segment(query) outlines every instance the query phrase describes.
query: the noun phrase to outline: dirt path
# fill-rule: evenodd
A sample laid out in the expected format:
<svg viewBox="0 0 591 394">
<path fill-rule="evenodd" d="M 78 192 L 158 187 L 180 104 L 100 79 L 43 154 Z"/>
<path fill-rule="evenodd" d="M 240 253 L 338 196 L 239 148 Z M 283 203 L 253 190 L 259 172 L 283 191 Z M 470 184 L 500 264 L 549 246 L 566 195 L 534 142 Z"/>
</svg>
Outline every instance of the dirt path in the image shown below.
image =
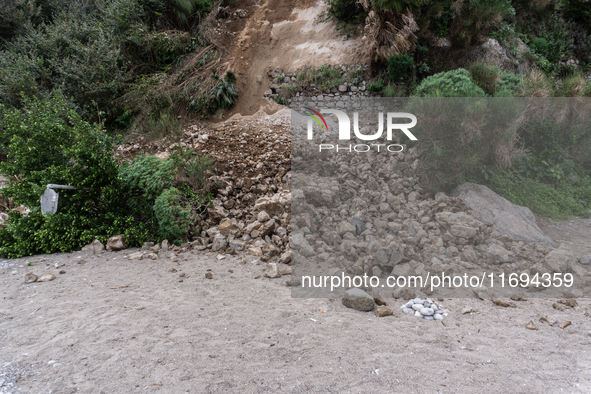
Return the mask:
<svg viewBox="0 0 591 394">
<path fill-rule="evenodd" d="M 324 64 L 347 64 L 361 61 L 358 51 L 359 37 L 347 39 L 335 29 L 334 23 L 317 23 L 318 16 L 327 7 L 323 0 L 259 0 L 250 2 L 244 2 L 239 6 L 247 10 L 248 16 L 244 19 L 220 21 L 220 25 L 233 34 L 225 35 L 220 39 L 220 43 L 229 50 L 232 56 L 227 68 L 241 74 L 238 82 L 239 98 L 234 108 L 227 114 L 226 118 L 235 114 L 250 115 L 263 108 L 269 115 L 282 107 L 262 97 L 268 88 L 270 83 L 268 73 L 279 67 L 284 71 L 293 71 L 304 66 L 320 66 Z"/>
<path fill-rule="evenodd" d="M 122 258 L 133 250 L 92 256 L 81 253 L 50 255 L 0 262 L 0 393 L 141 393 L 276 392 L 517 393 L 587 393 L 591 391 L 591 318 L 584 314 L 591 308 L 590 300 L 579 300 L 580 306 L 560 312 L 550 306 L 555 300 L 519 301 L 517 308 L 500 308 L 487 301 L 455 299 L 442 302 L 452 311 L 443 324 L 399 314 L 400 301 L 388 300 L 396 315 L 384 318 L 345 308 L 339 300 L 315 299 L 292 299 L 283 279 L 256 278 L 262 273 L 262 267 L 231 256 L 219 261 L 214 254 L 186 252 L 171 259 L 128 261 Z M 24 285 L 24 274 L 30 271 L 39 274 L 52 271 L 58 278 L 52 282 Z M 553 314 L 559 322 L 572 321 L 566 329 L 544 325 L 537 320 L 544 313 Z M 481 313 L 461 315 L 464 306 L 476 307 Z M 532 319 L 540 330 L 527 330 L 524 325 Z M 208 268 L 214 279 L 204 279 Z M 64 267 L 54 268 L 56 262 L 66 263 Z"/>
</svg>

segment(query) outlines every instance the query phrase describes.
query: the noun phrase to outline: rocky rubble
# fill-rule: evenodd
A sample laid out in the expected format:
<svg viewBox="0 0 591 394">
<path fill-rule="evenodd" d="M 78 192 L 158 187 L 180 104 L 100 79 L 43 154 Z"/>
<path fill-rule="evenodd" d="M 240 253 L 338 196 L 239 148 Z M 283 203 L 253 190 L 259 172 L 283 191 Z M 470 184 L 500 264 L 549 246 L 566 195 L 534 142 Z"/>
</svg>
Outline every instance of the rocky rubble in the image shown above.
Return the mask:
<svg viewBox="0 0 591 394">
<path fill-rule="evenodd" d="M 462 199 L 441 193 L 431 197 L 421 186 L 417 175 L 419 152 L 414 148 L 395 154 L 370 152 L 366 154 L 334 153 L 322 154 L 302 141 L 294 147 L 292 166 L 292 219 L 291 223 L 294 272 L 312 272 L 323 275 L 360 275 L 377 276 L 383 279 L 390 275 L 396 277 L 421 276 L 425 278 L 428 273 L 443 273 L 450 275 L 468 275 L 524 273 L 531 275 L 549 273 L 574 274 L 577 285 L 565 291 L 573 296 L 581 296 L 587 270 L 565 245 L 555 248 L 534 240 L 545 241 L 530 234 L 534 226 L 523 226 L 521 236 L 513 236 L 505 227 L 502 231 L 491 222 L 495 218 L 472 211 Z M 479 298 L 491 297 L 498 288 L 490 289 L 485 285 L 479 291 Z M 475 296 L 471 289 L 452 289 L 453 296 Z M 321 135 L 313 143 L 335 143 L 326 135 Z M 398 287 L 393 293 L 394 297 L 409 297 Z M 526 290 L 534 293 L 542 288 L 529 285 Z M 328 129 L 339 130 L 328 117 Z M 505 200 L 517 213 L 524 208 L 514 206 Z M 425 285 L 422 290 L 425 295 L 432 295 Z M 500 210 L 507 212 L 508 208 L 501 206 Z"/>
</svg>

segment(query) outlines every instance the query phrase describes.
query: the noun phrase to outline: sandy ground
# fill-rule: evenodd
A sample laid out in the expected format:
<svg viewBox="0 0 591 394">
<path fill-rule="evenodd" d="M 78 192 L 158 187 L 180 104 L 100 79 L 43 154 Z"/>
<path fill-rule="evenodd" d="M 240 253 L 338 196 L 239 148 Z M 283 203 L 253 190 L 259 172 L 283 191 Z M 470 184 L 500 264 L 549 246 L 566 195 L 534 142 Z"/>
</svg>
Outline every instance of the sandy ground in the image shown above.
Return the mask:
<svg viewBox="0 0 591 394">
<path fill-rule="evenodd" d="M 517 308 L 502 308 L 478 299 L 446 299 L 441 303 L 452 311 L 442 323 L 400 314 L 399 307 L 405 301 L 387 299 L 396 315 L 382 318 L 345 308 L 339 300 L 317 299 L 293 299 L 284 280 L 259 277 L 263 269 L 239 256 L 219 260 L 209 252 L 187 252 L 170 259 L 128 261 L 123 257 L 134 250 L 92 256 L 81 253 L 48 255 L 0 262 L 0 393 L 131 393 L 286 392 L 497 393 L 591 393 L 591 335 L 590 300 L 578 300 L 579 306 L 558 311 L 551 307 L 556 300 L 539 299 L 517 302 Z M 56 281 L 24 285 L 24 275 L 30 271 L 37 273 L 54 272 Z M 538 322 L 540 315 L 553 314 L 559 322 L 572 321 L 565 329 Z M 460 314 L 465 305 L 477 309 L 480 313 Z M 535 332 L 524 327 L 532 319 L 540 329 Z M 204 278 L 210 268 L 214 279 Z M 66 263 L 56 270 L 56 262 Z"/>
</svg>

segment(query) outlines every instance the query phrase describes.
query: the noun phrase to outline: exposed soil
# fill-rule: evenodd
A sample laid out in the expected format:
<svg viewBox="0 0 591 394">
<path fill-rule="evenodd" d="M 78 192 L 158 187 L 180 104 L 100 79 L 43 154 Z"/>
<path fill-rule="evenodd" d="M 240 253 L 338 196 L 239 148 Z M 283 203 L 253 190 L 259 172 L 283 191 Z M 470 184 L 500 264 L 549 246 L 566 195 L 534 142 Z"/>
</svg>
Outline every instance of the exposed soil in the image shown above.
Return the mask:
<svg viewBox="0 0 591 394">
<path fill-rule="evenodd" d="M 320 66 L 324 64 L 346 64 L 362 62 L 362 58 L 359 52 L 360 38 L 356 37 L 348 39 L 336 30 L 334 23 L 317 22 L 318 15 L 327 7 L 323 0 L 257 0 L 259 1 L 241 2 L 234 8 L 247 10 L 247 18 L 231 18 L 218 20 L 220 27 L 230 33 L 219 35 L 219 44 L 226 48 L 231 54 L 227 69 L 239 73 L 238 87 L 239 99 L 226 118 L 234 114 L 251 115 L 262 109 L 269 115 L 283 107 L 273 102 L 262 97 L 270 83 L 269 73 L 278 67 L 285 71 L 293 71 L 304 66 Z"/>
</svg>

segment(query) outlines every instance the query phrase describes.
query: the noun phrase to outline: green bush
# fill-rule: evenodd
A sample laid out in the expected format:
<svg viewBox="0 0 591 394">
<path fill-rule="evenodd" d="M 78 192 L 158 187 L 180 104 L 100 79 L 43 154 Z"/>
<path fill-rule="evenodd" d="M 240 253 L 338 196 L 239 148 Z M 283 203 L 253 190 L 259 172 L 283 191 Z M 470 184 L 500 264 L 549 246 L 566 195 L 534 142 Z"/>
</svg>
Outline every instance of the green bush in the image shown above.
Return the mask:
<svg viewBox="0 0 591 394">
<path fill-rule="evenodd" d="M 213 77 L 217 82 L 212 92 L 212 96 L 214 97 L 217 102 L 218 107 L 224 109 L 229 108 L 234 105 L 238 95 L 236 86 L 235 85 L 237 81 L 236 75 L 232 72 L 228 71 L 223 79 L 215 74 L 214 73 Z"/>
<path fill-rule="evenodd" d="M 547 40 L 544 38 L 539 37 L 539 38 L 534 39 L 530 44 L 530 49 L 535 52 L 543 56 L 547 56 L 548 55 L 549 47 Z"/>
<path fill-rule="evenodd" d="M 564 12 L 567 17 L 573 20 L 578 23 L 587 30 L 587 32 L 591 33 L 591 4 L 589 1 L 581 0 L 563 0 Z"/>
<path fill-rule="evenodd" d="M 485 92 L 478 86 L 472 80 L 469 72 L 464 69 L 461 68 L 451 71 L 439 73 L 428 77 L 423 80 L 416 90 L 415 95 L 419 97 L 482 97 L 486 96 Z"/>
<path fill-rule="evenodd" d="M 409 76 L 413 72 L 414 68 L 414 60 L 412 56 L 408 55 L 392 55 L 388 60 L 388 64 L 385 75 L 386 79 L 396 83 Z"/>
<path fill-rule="evenodd" d="M 471 65 L 470 69 L 470 73 L 473 81 L 489 95 L 493 96 L 497 88 L 497 84 L 500 79 L 501 69 L 497 66 L 491 65 L 481 62 L 476 62 Z"/>
<path fill-rule="evenodd" d="M 519 92 L 521 81 L 521 77 L 515 74 L 511 73 L 503 73 L 500 78 L 499 82 L 497 83 L 496 88 L 495 97 L 508 97 L 517 96 Z"/>
<path fill-rule="evenodd" d="M 10 110 L 0 106 L 0 144 L 3 150 L 8 151 L 8 161 L 0 163 L 0 172 L 9 178 L 17 179 L 2 190 L 2 197 L 12 198 L 15 204 L 22 204 L 32 209 L 29 218 L 13 213 L 8 221 L 7 228 L 1 229 L 0 255 L 14 257 L 26 254 L 76 250 L 96 237 L 104 241 L 109 236 L 127 232 L 131 243 L 139 243 L 147 233 L 141 224 L 130 226 L 133 217 L 119 204 L 120 194 L 117 165 L 112 156 L 113 139 L 106 134 L 99 125 L 88 124 L 70 107 L 62 96 L 54 95 L 53 99 L 45 101 L 24 99 L 24 110 Z M 49 183 L 75 186 L 82 189 L 60 191 L 59 210 L 55 215 L 44 216 L 40 212 L 40 197 Z"/>
<path fill-rule="evenodd" d="M 385 88 L 384 81 L 381 79 L 376 82 L 372 83 L 370 83 L 367 85 L 367 89 L 372 92 L 380 92 Z"/>
<path fill-rule="evenodd" d="M 0 150 L 8 152 L 8 161 L 0 163 L 0 173 L 15 180 L 2 190 L 2 198 L 12 198 L 15 204 L 23 204 L 31 209 L 31 214 L 25 218 L 17 212 L 11 212 L 5 228 L 0 229 L 0 256 L 17 257 L 38 253 L 67 252 L 79 249 L 96 238 L 103 242 L 113 235 L 124 234 L 126 242 L 136 247 L 147 241 L 157 241 L 165 237 L 173 240 L 187 237 L 195 218 L 191 207 L 205 207 L 210 200 L 208 179 L 211 162 L 207 158 L 193 155 L 191 151 L 163 160 L 153 157 L 137 156 L 132 163 L 119 167 L 112 156 L 114 140 L 105 133 L 100 125 L 87 123 L 76 113 L 61 95 L 57 94 L 50 100 L 24 99 L 24 109 L 8 109 L 0 105 Z M 49 183 L 76 186 L 77 190 L 59 190 L 59 204 L 57 213 L 44 215 L 40 211 L 39 198 Z"/>
<path fill-rule="evenodd" d="M 506 171 L 494 175 L 490 184 L 491 189 L 516 204 L 529 207 L 536 214 L 558 220 L 569 219 L 573 216 L 589 217 L 589 211 L 591 207 L 591 176 L 586 176 L 576 186 L 566 182 L 561 182 L 557 185 L 546 184 L 511 171 Z"/>
<path fill-rule="evenodd" d="M 121 94 L 122 85 L 126 80 L 127 63 L 118 43 L 119 38 L 109 29 L 100 24 L 94 15 L 82 15 L 71 13 L 61 13 L 52 24 L 42 24 L 36 29 L 29 27 L 26 34 L 14 38 L 0 55 L 0 99 L 4 104 L 14 105 L 20 102 L 20 91 L 33 95 L 38 91 L 47 95 L 53 90 L 59 90 L 76 104 L 87 119 L 96 119 L 97 107 L 104 110 L 109 107 L 114 98 Z"/>
<path fill-rule="evenodd" d="M 510 0 L 472 0 L 470 1 L 457 2 L 457 7 L 450 29 L 450 38 L 454 47 L 458 49 L 465 49 L 472 45 L 476 45 L 483 41 L 505 18 L 511 18 L 515 16 L 515 10 L 512 5 Z"/>
<path fill-rule="evenodd" d="M 195 219 L 192 212 L 190 203 L 186 200 L 178 189 L 174 188 L 170 188 L 163 191 L 161 195 L 154 201 L 154 211 L 159 227 L 159 233 L 162 238 L 173 240 L 177 240 L 183 238 L 194 223 Z"/>
<path fill-rule="evenodd" d="M 352 24 L 354 25 L 363 23 L 367 17 L 367 13 L 364 9 L 362 5 L 357 2 L 357 0 L 328 0 L 327 5 L 326 16 L 334 18 L 336 20 L 346 24 Z"/>
</svg>

